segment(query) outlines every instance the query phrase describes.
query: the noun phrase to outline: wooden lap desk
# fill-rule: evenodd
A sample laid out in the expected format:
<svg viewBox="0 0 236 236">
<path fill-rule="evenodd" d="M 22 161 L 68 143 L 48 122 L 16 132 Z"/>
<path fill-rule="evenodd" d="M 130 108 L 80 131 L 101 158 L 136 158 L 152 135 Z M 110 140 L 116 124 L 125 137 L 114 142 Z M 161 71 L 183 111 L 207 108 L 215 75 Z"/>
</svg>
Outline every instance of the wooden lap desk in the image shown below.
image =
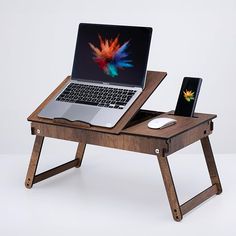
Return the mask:
<svg viewBox="0 0 236 236">
<path fill-rule="evenodd" d="M 72 122 L 57 120 L 42 119 L 37 116 L 39 112 L 47 103 L 70 78 L 66 78 L 63 82 L 31 115 L 28 119 L 31 123 L 31 133 L 36 136 L 26 178 L 25 183 L 26 188 L 30 188 L 36 183 L 67 170 L 74 167 L 81 167 L 86 144 L 90 144 L 120 149 L 149 154 L 157 156 L 173 217 L 175 221 L 180 221 L 185 214 L 215 194 L 220 194 L 222 189 L 209 139 L 209 135 L 213 132 L 213 119 L 217 116 L 212 114 L 204 114 L 198 113 L 193 117 L 188 117 L 174 116 L 171 111 L 167 113 L 161 112 L 141 110 L 135 111 L 129 110 L 127 116 L 134 117 L 128 122 L 124 122 L 123 118 L 113 130 L 105 128 L 91 126 L 78 122 Z M 167 157 L 177 151 L 197 141 L 200 141 L 202 146 L 212 185 L 185 203 L 181 204 L 179 202 Z M 44 137 L 48 137 L 78 142 L 78 147 L 76 152 L 75 159 L 42 173 L 36 174 L 39 159 L 44 139 Z M 147 124 L 152 118 L 157 116 L 162 117 L 170 117 L 177 120 L 177 124 L 160 130 L 148 129 Z M 153 78 L 159 78 L 159 82 L 155 85 L 151 84 L 154 87 L 148 91 L 148 95 L 140 98 L 137 103 L 140 108 L 165 76 L 166 74 L 162 72 L 149 72 L 146 88 L 148 89 Z"/>
</svg>

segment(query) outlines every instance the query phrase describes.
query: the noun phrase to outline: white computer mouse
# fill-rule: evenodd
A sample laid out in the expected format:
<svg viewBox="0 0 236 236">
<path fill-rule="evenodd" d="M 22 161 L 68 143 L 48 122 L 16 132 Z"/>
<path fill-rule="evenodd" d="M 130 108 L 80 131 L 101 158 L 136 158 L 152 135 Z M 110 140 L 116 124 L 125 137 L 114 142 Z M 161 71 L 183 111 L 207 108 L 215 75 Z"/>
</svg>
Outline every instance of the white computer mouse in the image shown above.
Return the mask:
<svg viewBox="0 0 236 236">
<path fill-rule="evenodd" d="M 175 119 L 169 118 L 159 117 L 161 118 L 156 118 L 152 120 L 148 123 L 148 127 L 154 129 L 161 129 L 167 127 L 176 123 L 177 121 Z"/>
</svg>

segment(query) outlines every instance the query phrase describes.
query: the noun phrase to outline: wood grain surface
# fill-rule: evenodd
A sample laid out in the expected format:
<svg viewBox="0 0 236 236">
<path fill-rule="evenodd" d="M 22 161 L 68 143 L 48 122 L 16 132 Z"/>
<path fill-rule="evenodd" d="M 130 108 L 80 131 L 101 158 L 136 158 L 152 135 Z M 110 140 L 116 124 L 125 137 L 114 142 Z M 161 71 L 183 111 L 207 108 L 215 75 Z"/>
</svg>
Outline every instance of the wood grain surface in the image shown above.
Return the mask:
<svg viewBox="0 0 236 236">
<path fill-rule="evenodd" d="M 28 121 L 41 122 L 39 123 L 53 124 L 53 123 L 65 126 L 73 127 L 77 128 L 82 127 L 85 129 L 95 130 L 97 131 L 109 133 L 115 133 L 117 134 L 121 132 L 121 131 L 135 114 L 136 114 L 141 107 L 151 95 L 166 76 L 168 74 L 165 72 L 148 71 L 147 76 L 145 88 L 138 98 L 137 98 L 133 104 L 113 128 L 100 127 L 96 126 L 90 126 L 81 124 L 81 122 L 71 122 L 60 120 L 47 119 L 39 117 L 38 116 L 39 112 L 47 105 L 49 101 L 55 97 L 70 81 L 70 77 L 68 76 L 40 105 L 28 118 Z"/>
</svg>

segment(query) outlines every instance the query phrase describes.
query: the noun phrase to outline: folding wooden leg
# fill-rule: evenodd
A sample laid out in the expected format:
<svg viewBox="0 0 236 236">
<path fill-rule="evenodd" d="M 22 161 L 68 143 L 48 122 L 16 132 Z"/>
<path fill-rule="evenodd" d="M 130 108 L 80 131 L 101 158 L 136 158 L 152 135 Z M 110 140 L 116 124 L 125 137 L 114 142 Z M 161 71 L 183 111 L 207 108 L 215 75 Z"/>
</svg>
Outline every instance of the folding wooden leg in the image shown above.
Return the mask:
<svg viewBox="0 0 236 236">
<path fill-rule="evenodd" d="M 75 159 L 63 164 L 51 169 L 44 172 L 36 175 L 36 172 L 39 160 L 43 142 L 44 141 L 44 137 L 40 136 L 36 136 L 34 145 L 27 174 L 26 178 L 25 183 L 26 188 L 32 188 L 33 184 L 34 184 L 48 178 L 74 167 L 78 167 L 81 165 L 86 144 L 82 143 L 80 143 L 77 149 L 76 155 Z"/>
<path fill-rule="evenodd" d="M 217 194 L 219 194 L 222 192 L 222 188 L 219 177 L 213 154 L 209 138 L 208 136 L 203 138 L 202 137 L 201 142 L 204 154 L 208 169 L 210 177 L 213 186 L 215 184 L 217 187 Z"/>
<path fill-rule="evenodd" d="M 183 215 L 187 213 L 205 201 L 211 197 L 216 194 L 220 194 L 222 191 L 222 189 L 214 158 L 209 139 L 208 136 L 201 139 L 201 142 L 209 173 L 212 185 L 195 196 L 191 199 L 181 205 L 179 203 L 174 184 L 169 165 L 167 157 L 163 156 L 158 156 L 158 159 L 161 171 L 165 186 L 169 202 L 174 220 L 179 221 L 182 219 Z"/>
<path fill-rule="evenodd" d="M 26 177 L 25 184 L 26 188 L 31 188 L 34 182 L 34 179 L 38 164 L 44 139 L 44 137 L 42 136 L 36 136 L 34 144 L 30 161 Z"/>
<path fill-rule="evenodd" d="M 79 168 L 81 166 L 83 158 L 86 145 L 85 143 L 79 143 L 77 148 L 76 155 L 75 159 L 78 160 L 77 165 L 75 167 Z"/>
<path fill-rule="evenodd" d="M 172 176 L 169 165 L 168 160 L 166 156 L 158 156 L 158 159 L 160 168 L 164 183 L 168 198 L 172 213 L 174 220 L 179 221 L 182 219 L 182 214 L 179 203 Z"/>
</svg>

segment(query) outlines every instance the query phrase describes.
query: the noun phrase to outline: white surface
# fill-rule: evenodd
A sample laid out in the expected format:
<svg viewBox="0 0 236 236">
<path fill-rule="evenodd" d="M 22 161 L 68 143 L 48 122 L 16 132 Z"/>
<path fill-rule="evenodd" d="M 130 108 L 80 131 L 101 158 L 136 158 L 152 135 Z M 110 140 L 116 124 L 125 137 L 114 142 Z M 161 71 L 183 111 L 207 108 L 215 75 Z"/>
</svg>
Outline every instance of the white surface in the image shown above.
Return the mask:
<svg viewBox="0 0 236 236">
<path fill-rule="evenodd" d="M 118 4 L 111 4 L 111 0 L 90 1 L 78 0 L 24 1 L 0 0 L 0 65 L 1 79 L 0 152 L 8 155 L 0 155 L 0 235 L 8 236 L 23 235 L 71 235 L 166 235 L 223 235 L 232 236 L 236 235 L 235 224 L 235 160 L 233 155 L 216 156 L 224 191 L 222 195 L 213 198 L 200 207 L 184 217 L 182 223 L 176 223 L 172 219 L 157 161 L 149 156 L 91 147 L 87 150 L 82 169 L 74 169 L 38 184 L 30 190 L 25 189 L 23 185 L 33 141 L 26 118 L 71 71 L 78 24 L 82 22 L 88 22 L 151 26 L 154 30 L 153 34 L 148 68 L 153 70 L 168 71 L 168 76 L 143 107 L 147 109 L 169 111 L 174 110 L 183 76 L 195 76 L 204 78 L 197 106 L 198 111 L 218 114 L 214 133 L 211 138 L 215 153 L 236 153 L 235 138 L 236 122 L 229 122 L 230 118 L 236 116 L 234 103 L 235 99 L 236 37 L 236 0 L 197 0 L 183 0 L 179 1 L 161 0 L 132 1 L 120 0 Z M 177 156 L 171 160 L 181 203 L 209 185 L 206 169 L 202 158 L 194 158 L 187 156 Z M 65 157 L 72 158 L 77 144 L 50 140 L 45 144 L 47 152 L 43 151 L 39 169 L 41 171 L 63 162 Z M 200 153 L 199 146 L 195 145 L 182 153 Z"/>
<path fill-rule="evenodd" d="M 164 118 L 156 118 L 152 120 L 148 123 L 148 127 L 153 129 L 157 129 L 169 126 L 175 123 L 177 121 L 174 119 L 170 118 L 166 118 L 162 117 Z"/>
<path fill-rule="evenodd" d="M 24 188 L 24 180 L 30 156 L 20 155 L 0 155 L 0 210 L 1 214 L 0 227 L 0 235 L 8 236 L 23 235 L 27 236 L 56 235 L 81 235 L 85 236 L 90 235 L 166 235 L 181 235 L 185 236 L 213 235 L 218 236 L 223 235 L 232 236 L 236 235 L 235 222 L 235 215 L 236 205 L 234 204 L 236 196 L 235 181 L 235 170 L 231 167 L 236 165 L 236 161 L 233 155 L 217 155 L 216 160 L 223 187 L 223 194 L 215 196 L 190 213 L 184 216 L 183 221 L 178 223 L 173 220 L 169 207 L 157 160 L 154 156 L 89 146 L 85 153 L 85 157 L 82 167 L 78 169 L 74 168 L 66 172 L 37 184 L 30 190 Z M 169 158 L 181 204 L 210 185 L 208 175 L 203 156 L 199 155 L 184 155 L 180 153 Z M 48 156 L 43 153 L 39 166 L 39 172 L 72 158 L 64 155 L 58 156 Z"/>
<path fill-rule="evenodd" d="M 92 1 L 86 0 L 44 0 L 36 1 L 26 0 L 22 1 L 0 0 L 0 53 L 1 95 L 0 138 L 1 148 L 0 153 L 27 153 L 31 148 L 30 130 L 26 118 L 71 71 L 78 25 L 81 22 L 88 22 L 150 26 L 153 27 L 153 34 L 148 68 L 153 70 L 168 71 L 168 76 L 145 104 L 143 108 L 167 111 L 175 108 L 183 76 L 195 76 L 204 78 L 196 110 L 201 112 L 216 113 L 218 117 L 215 123 L 215 132 L 212 137 L 215 153 L 236 153 L 236 145 L 234 145 L 234 132 L 236 128 L 236 122 L 230 122 L 230 118 L 236 116 L 235 102 L 236 34 L 236 0 L 197 0 L 182 0 L 178 1 L 162 0 L 131 1 L 123 0 L 114 3 L 109 0 Z M 222 137 L 227 137 L 227 141 L 222 146 Z M 190 153 L 199 152 L 198 149 L 191 149 Z M 60 150 L 64 150 L 63 144 Z"/>
</svg>

